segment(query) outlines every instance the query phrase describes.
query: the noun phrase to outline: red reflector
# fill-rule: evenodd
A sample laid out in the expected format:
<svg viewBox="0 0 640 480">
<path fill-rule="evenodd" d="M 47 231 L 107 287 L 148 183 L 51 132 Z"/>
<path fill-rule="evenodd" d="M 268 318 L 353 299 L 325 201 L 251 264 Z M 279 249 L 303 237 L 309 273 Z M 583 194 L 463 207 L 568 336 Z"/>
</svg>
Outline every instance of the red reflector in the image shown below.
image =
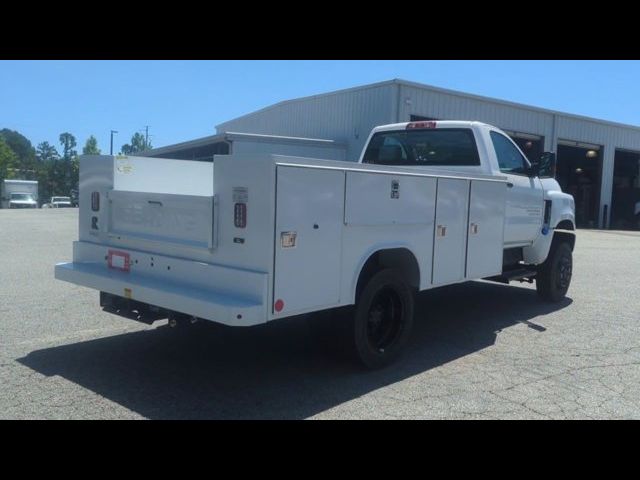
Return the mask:
<svg viewBox="0 0 640 480">
<path fill-rule="evenodd" d="M 130 271 L 130 254 L 126 252 L 115 250 L 108 250 L 108 264 L 109 268 L 119 269 L 123 271 Z"/>
<path fill-rule="evenodd" d="M 245 203 L 235 203 L 234 208 L 234 224 L 236 228 L 245 228 L 247 219 L 247 207 Z"/>
<path fill-rule="evenodd" d="M 436 122 L 434 121 L 422 121 L 418 122 L 412 122 L 407 124 L 406 129 L 429 129 L 436 128 Z"/>
<path fill-rule="evenodd" d="M 284 306 L 284 301 L 281 299 L 279 299 L 275 301 L 274 308 L 276 312 L 280 312 L 283 310 Z"/>
</svg>

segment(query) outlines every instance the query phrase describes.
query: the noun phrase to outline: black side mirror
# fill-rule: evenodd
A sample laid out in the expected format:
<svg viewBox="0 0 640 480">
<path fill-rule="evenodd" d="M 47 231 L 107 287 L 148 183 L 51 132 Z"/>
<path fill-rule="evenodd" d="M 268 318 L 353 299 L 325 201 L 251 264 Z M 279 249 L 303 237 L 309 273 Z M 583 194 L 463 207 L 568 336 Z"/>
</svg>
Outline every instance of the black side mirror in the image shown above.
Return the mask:
<svg viewBox="0 0 640 480">
<path fill-rule="evenodd" d="M 540 161 L 539 176 L 545 178 L 555 178 L 556 174 L 556 170 L 557 162 L 556 153 L 552 152 L 546 152 L 542 154 Z"/>
<path fill-rule="evenodd" d="M 530 171 L 531 176 L 537 176 L 543 178 L 554 178 L 556 171 L 556 154 L 552 152 L 544 152 L 540 157 L 537 162 L 533 162 Z"/>
</svg>

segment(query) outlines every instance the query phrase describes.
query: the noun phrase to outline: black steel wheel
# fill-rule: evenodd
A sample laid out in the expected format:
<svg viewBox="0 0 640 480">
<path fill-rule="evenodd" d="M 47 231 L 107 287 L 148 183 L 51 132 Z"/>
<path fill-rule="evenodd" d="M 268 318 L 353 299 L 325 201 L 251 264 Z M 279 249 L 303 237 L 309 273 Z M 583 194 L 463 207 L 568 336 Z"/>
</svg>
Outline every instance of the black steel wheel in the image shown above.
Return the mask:
<svg viewBox="0 0 640 480">
<path fill-rule="evenodd" d="M 353 327 L 353 335 L 355 350 L 359 361 L 369 368 L 380 368 L 389 364 L 398 358 L 407 343 L 413 323 L 414 303 L 414 293 L 398 272 L 392 269 L 384 269 L 373 275 L 364 288 L 356 303 Z"/>
<path fill-rule="evenodd" d="M 553 302 L 558 302 L 564 298 L 570 286 L 572 275 L 572 251 L 570 245 L 566 242 L 553 243 L 547 259 L 540 267 L 536 279 L 536 286 L 538 293 L 543 299 Z"/>
</svg>

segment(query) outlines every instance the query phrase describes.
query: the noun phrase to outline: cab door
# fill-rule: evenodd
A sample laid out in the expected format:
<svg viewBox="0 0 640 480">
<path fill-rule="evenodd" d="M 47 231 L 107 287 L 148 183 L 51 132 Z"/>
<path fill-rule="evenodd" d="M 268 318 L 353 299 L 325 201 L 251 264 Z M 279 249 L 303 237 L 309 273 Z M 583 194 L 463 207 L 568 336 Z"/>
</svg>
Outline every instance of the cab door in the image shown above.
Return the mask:
<svg viewBox="0 0 640 480">
<path fill-rule="evenodd" d="M 543 191 L 540 180 L 536 177 L 529 177 L 528 172 L 530 165 L 513 141 L 500 132 L 492 130 L 490 135 L 501 174 L 507 177 L 506 213 L 504 231 L 504 241 L 505 247 L 512 246 L 520 246 L 531 244 L 538 236 L 542 228 L 544 208 Z"/>
</svg>

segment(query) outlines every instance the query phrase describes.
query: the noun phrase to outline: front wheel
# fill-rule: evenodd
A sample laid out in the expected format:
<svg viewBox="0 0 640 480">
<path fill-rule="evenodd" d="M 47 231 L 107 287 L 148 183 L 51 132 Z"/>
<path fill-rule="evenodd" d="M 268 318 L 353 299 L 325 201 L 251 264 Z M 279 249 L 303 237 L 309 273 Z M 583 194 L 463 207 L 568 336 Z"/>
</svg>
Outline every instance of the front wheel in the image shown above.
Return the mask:
<svg viewBox="0 0 640 480">
<path fill-rule="evenodd" d="M 356 353 L 358 358 L 362 364 L 371 369 L 380 368 L 391 363 L 399 357 L 407 343 L 413 323 L 414 307 L 414 293 L 398 272 L 392 269 L 378 271 L 367 283 L 357 300 L 353 322 L 353 340 Z"/>
<path fill-rule="evenodd" d="M 558 302 L 564 298 L 570 285 L 572 274 L 572 252 L 571 248 L 567 242 L 560 242 L 558 243 L 553 243 L 547 259 L 539 268 L 536 278 L 536 289 L 542 299 L 552 302 Z"/>
</svg>

